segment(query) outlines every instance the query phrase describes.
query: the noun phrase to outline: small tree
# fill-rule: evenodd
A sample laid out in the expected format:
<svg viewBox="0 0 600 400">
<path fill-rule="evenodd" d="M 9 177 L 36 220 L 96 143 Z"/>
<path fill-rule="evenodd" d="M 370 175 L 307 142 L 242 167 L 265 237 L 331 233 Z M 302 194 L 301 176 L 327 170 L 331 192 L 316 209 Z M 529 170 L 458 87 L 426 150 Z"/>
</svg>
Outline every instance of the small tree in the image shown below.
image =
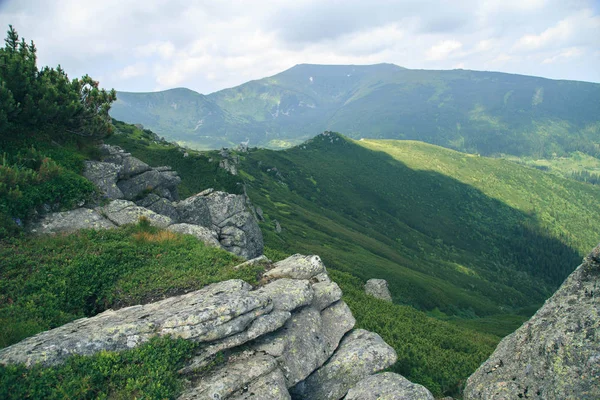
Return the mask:
<svg viewBox="0 0 600 400">
<path fill-rule="evenodd" d="M 0 136 L 12 135 L 16 129 L 25 127 L 50 132 L 57 138 L 66 139 L 73 135 L 93 140 L 101 139 L 109 135 L 112 131 L 111 121 L 108 113 L 112 102 L 116 101 L 116 93 L 113 89 L 109 91 L 99 88 L 99 83 L 87 75 L 79 79 L 70 80 L 65 72 L 59 65 L 56 69 L 47 67 L 38 70 L 37 65 L 36 47 L 32 41 L 29 45 L 24 39 L 19 40 L 17 31 L 10 24 L 4 48 L 0 48 Z"/>
</svg>

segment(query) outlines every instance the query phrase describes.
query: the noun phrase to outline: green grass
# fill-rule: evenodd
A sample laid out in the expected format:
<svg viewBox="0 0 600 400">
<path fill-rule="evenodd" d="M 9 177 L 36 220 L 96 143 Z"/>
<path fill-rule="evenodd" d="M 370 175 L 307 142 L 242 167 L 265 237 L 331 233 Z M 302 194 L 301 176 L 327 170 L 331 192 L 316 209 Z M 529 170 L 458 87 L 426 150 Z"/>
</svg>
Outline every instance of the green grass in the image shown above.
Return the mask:
<svg viewBox="0 0 600 400">
<path fill-rule="evenodd" d="M 0 366 L 0 399 L 130 399 L 134 398 L 155 399 L 175 399 L 185 385 L 177 370 L 182 367 L 184 362 L 192 356 L 196 345 L 186 340 L 163 337 L 153 339 L 137 348 L 117 353 L 104 351 L 92 356 L 72 356 L 62 365 L 50 368 L 38 366 L 30 368 L 20 365 Z"/>
<path fill-rule="evenodd" d="M 74 234 L 23 238 L 0 242 L 0 347 L 4 347 L 41 331 L 56 327 L 78 318 L 92 316 L 109 308 L 120 307 L 154 301 L 170 296 L 198 289 L 208 284 L 228 279 L 239 278 L 255 284 L 262 267 L 250 267 L 237 270 L 232 267 L 243 261 L 232 254 L 219 249 L 208 247 L 193 237 L 159 230 L 143 225 L 101 231 L 83 230 Z"/>
</svg>

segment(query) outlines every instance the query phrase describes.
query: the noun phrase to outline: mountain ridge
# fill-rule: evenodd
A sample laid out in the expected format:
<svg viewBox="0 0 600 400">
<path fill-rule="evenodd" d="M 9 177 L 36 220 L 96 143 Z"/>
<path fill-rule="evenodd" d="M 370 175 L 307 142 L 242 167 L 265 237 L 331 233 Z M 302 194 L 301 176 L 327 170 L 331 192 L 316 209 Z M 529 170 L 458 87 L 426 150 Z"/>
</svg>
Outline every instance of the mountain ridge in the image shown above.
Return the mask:
<svg viewBox="0 0 600 400">
<path fill-rule="evenodd" d="M 393 139 L 418 140 L 466 152 L 488 155 L 505 154 L 546 158 L 578 151 L 597 157 L 600 153 L 600 84 L 567 80 L 559 80 L 498 72 L 463 70 L 411 70 L 391 64 L 380 64 L 364 66 L 299 64 L 278 74 L 205 95 L 169 91 L 140 94 L 120 91 L 111 112 L 113 117 L 131 123 L 141 123 L 161 135 L 189 146 L 205 149 L 233 146 L 248 139 L 252 147 L 285 148 L 298 144 L 325 130 L 341 132 L 352 138 Z M 203 101 L 195 107 L 190 101 L 190 96 Z"/>
</svg>

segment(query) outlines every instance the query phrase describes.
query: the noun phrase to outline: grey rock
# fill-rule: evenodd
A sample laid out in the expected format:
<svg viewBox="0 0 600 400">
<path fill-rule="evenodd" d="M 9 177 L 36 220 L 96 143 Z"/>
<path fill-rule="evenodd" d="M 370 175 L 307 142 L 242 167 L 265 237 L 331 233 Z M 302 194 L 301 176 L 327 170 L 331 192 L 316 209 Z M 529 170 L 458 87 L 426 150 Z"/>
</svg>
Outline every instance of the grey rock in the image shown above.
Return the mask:
<svg viewBox="0 0 600 400">
<path fill-rule="evenodd" d="M 274 268 L 264 273 L 264 277 L 271 279 L 285 278 L 300 279 L 309 279 L 327 271 L 319 256 L 314 255 L 310 256 L 296 254 L 274 264 Z"/>
<path fill-rule="evenodd" d="M 233 160 L 225 159 L 224 159 L 219 162 L 219 167 L 226 170 L 227 171 L 231 174 L 233 175 L 237 175 L 237 169 L 235 164 Z"/>
<path fill-rule="evenodd" d="M 101 145 L 101 153 L 103 156 L 103 161 L 106 162 L 116 164 L 120 166 L 119 178 L 123 180 L 150 170 L 150 166 L 126 152 L 121 148 L 117 146 L 105 145 Z"/>
<path fill-rule="evenodd" d="M 179 221 L 182 222 L 207 227 L 213 229 L 210 211 L 208 207 L 206 197 L 201 193 L 200 193 L 178 202 L 174 204 L 179 216 Z"/>
<path fill-rule="evenodd" d="M 124 195 L 124 199 L 133 200 L 141 196 L 151 192 L 155 192 L 164 197 L 170 200 L 176 200 L 177 186 L 181 180 L 174 171 L 160 171 L 156 169 L 152 169 L 130 178 L 131 179 L 120 180 L 117 185 Z"/>
<path fill-rule="evenodd" d="M 83 176 L 89 180 L 106 196 L 111 199 L 120 199 L 124 197 L 124 195 L 118 187 L 117 184 L 119 173 L 122 167 L 113 163 L 93 161 L 85 161 Z"/>
<path fill-rule="evenodd" d="M 370 295 L 376 298 L 390 302 L 392 302 L 392 298 L 389 290 L 387 281 L 383 279 L 369 279 L 365 285 L 365 292 Z"/>
<path fill-rule="evenodd" d="M 224 248 L 242 257 L 249 259 L 254 258 L 262 254 L 264 245 L 262 234 L 256 219 L 246 206 L 246 198 L 242 195 L 237 195 L 221 192 L 212 192 L 205 196 L 202 196 L 206 201 L 212 225 L 219 230 L 219 240 Z"/>
<path fill-rule="evenodd" d="M 265 355 L 255 355 L 251 354 L 236 361 L 228 363 L 206 376 L 197 383 L 195 387 L 184 392 L 179 398 L 180 400 L 207 399 L 227 399 L 261 377 L 268 375 L 277 369 L 277 363 L 272 357 Z"/>
<path fill-rule="evenodd" d="M 139 206 L 146 208 L 158 214 L 164 215 L 172 219 L 173 222 L 177 222 L 179 219 L 179 215 L 175 207 L 172 202 L 165 198 L 158 196 L 157 194 L 151 193 L 142 199 L 135 202 Z"/>
<path fill-rule="evenodd" d="M 309 305 L 313 301 L 314 293 L 310 283 L 306 280 L 296 280 L 283 278 L 270 283 L 257 291 L 271 298 L 274 310 L 291 311 L 301 306 Z"/>
<path fill-rule="evenodd" d="M 264 221 L 264 214 L 262 208 L 258 206 L 256 206 L 255 210 L 258 218 L 260 221 Z"/>
<path fill-rule="evenodd" d="M 323 272 L 316 275 L 311 278 L 311 282 L 317 283 L 321 283 L 325 282 L 326 283 L 330 283 L 332 282 L 330 278 L 326 272 Z"/>
<path fill-rule="evenodd" d="M 468 380 L 464 393 L 464 399 L 516 399 L 520 398 L 551 399 L 600 399 L 600 244 L 567 279 L 552 297 L 548 299 L 532 318 L 513 333 L 504 338 L 493 353 Z"/>
<path fill-rule="evenodd" d="M 351 311 L 345 302 L 340 301 L 321 311 L 323 331 L 325 342 L 326 353 L 330 355 L 335 351 L 344 335 L 354 327 L 356 321 Z"/>
<path fill-rule="evenodd" d="M 257 339 L 253 348 L 275 357 L 285 377 L 287 387 L 291 387 L 304 379 L 313 371 L 322 365 L 333 353 L 344 334 L 354 326 L 354 319 L 345 304 L 333 308 L 329 313 L 320 313 L 312 307 L 302 308 L 292 316 L 280 330 Z M 343 315 L 347 311 L 349 315 Z"/>
<path fill-rule="evenodd" d="M 232 395 L 229 399 L 232 400 L 289 400 L 291 398 L 285 384 L 285 379 L 280 369 L 277 369 L 269 373 L 260 377 L 256 380 L 252 382 L 247 386 Z"/>
<path fill-rule="evenodd" d="M 175 224 L 168 226 L 167 230 L 178 233 L 183 234 L 191 235 L 195 237 L 209 246 L 216 247 L 220 248 L 221 246 L 218 240 L 218 235 L 213 231 L 207 228 L 201 226 L 183 223 Z"/>
<path fill-rule="evenodd" d="M 31 233 L 38 234 L 67 233 L 76 231 L 82 229 L 106 229 L 115 228 L 115 225 L 96 211 L 84 208 L 81 208 L 70 211 L 53 213 L 48 214 L 38 221 L 32 224 L 29 229 Z"/>
<path fill-rule="evenodd" d="M 133 202 L 125 200 L 115 200 L 105 206 L 96 208 L 95 210 L 116 225 L 121 226 L 127 224 L 134 224 L 139 222 L 140 218 L 144 217 L 149 221 L 151 225 L 161 228 L 165 228 L 172 224 L 172 220 L 168 216 L 161 215 L 142 207 L 136 205 Z"/>
<path fill-rule="evenodd" d="M 262 315 L 258 317 L 251 323 L 247 329 L 239 333 L 211 343 L 200 350 L 198 354 L 194 357 L 188 365 L 179 371 L 181 373 L 189 373 L 208 364 L 217 353 L 224 350 L 234 348 L 268 333 L 272 332 L 283 326 L 284 324 L 291 316 L 290 312 L 284 311 L 275 311 L 268 314 Z"/>
<path fill-rule="evenodd" d="M 342 295 L 342 292 L 338 285 L 334 282 L 318 282 L 311 285 L 314 292 L 314 297 L 313 302 L 311 306 L 319 310 L 323 310 L 324 309 L 335 302 L 341 299 Z"/>
<path fill-rule="evenodd" d="M 397 359 L 394 349 L 387 345 L 380 336 L 374 333 L 359 329 L 352 332 L 343 339 L 339 347 L 327 363 L 310 375 L 307 379 L 289 390 L 294 399 L 329 400 L 336 400 L 345 396 L 348 390 L 364 378 L 388 367 L 395 363 Z"/>
<path fill-rule="evenodd" d="M 232 280 L 210 285 L 203 289 L 183 295 L 169 298 L 155 303 L 124 308 L 116 311 L 109 310 L 94 317 L 80 319 L 49 331 L 43 332 L 6 348 L 0 350 L 0 364 L 16 363 L 52 365 L 60 363 L 71 354 L 90 355 L 103 350 L 116 351 L 134 347 L 157 335 L 170 335 L 198 342 L 208 342 L 218 340 L 244 331 L 260 316 L 269 313 L 272 309 L 271 300 L 265 296 L 251 291 L 251 286 L 240 280 Z"/>
<path fill-rule="evenodd" d="M 346 395 L 345 400 L 435 400 L 430 391 L 421 385 L 412 383 L 401 375 L 389 372 L 373 375 L 363 379 L 357 383 L 357 385 L 350 389 Z"/>
<path fill-rule="evenodd" d="M 280 233 L 282 232 L 282 228 L 281 225 L 278 220 L 274 220 L 275 228 L 276 233 Z"/>
</svg>

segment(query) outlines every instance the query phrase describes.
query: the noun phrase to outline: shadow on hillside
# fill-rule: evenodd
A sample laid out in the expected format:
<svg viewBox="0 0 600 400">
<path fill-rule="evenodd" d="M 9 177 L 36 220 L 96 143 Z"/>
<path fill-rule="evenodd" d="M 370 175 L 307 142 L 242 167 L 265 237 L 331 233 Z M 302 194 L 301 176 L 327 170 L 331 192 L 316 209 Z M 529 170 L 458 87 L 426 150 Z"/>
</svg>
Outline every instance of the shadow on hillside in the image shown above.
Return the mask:
<svg viewBox="0 0 600 400">
<path fill-rule="evenodd" d="M 495 304 L 523 307 L 542 302 L 581 261 L 581 255 L 574 249 L 549 234 L 535 217 L 522 212 L 486 195 L 478 189 L 436 172 L 414 170 L 385 153 L 370 150 L 347 141 L 342 137 L 335 141 L 321 135 L 306 144 L 287 151 L 277 152 L 261 150 L 251 154 L 246 165 L 256 177 L 263 171 L 263 179 L 253 186 L 268 189 L 271 198 L 294 207 L 295 213 L 282 212 L 266 198 L 253 198 L 272 218 L 276 218 L 289 229 L 274 242 L 267 237 L 267 245 L 284 248 L 288 251 L 317 251 L 333 266 L 348 270 L 364 279 L 376 276 L 388 279 L 391 287 L 403 301 L 424 309 L 442 307 L 453 314 L 457 311 L 444 302 L 465 298 L 460 309 L 477 308 L 477 299 L 492 298 Z M 287 187 L 277 186 L 265 171 L 274 166 L 284 176 Z M 452 300 L 443 294 L 444 289 L 461 291 Z M 320 223 L 316 215 L 322 216 L 328 223 Z M 412 276 L 401 268 L 413 270 Z M 317 237 L 322 248 L 316 245 Z"/>
</svg>

